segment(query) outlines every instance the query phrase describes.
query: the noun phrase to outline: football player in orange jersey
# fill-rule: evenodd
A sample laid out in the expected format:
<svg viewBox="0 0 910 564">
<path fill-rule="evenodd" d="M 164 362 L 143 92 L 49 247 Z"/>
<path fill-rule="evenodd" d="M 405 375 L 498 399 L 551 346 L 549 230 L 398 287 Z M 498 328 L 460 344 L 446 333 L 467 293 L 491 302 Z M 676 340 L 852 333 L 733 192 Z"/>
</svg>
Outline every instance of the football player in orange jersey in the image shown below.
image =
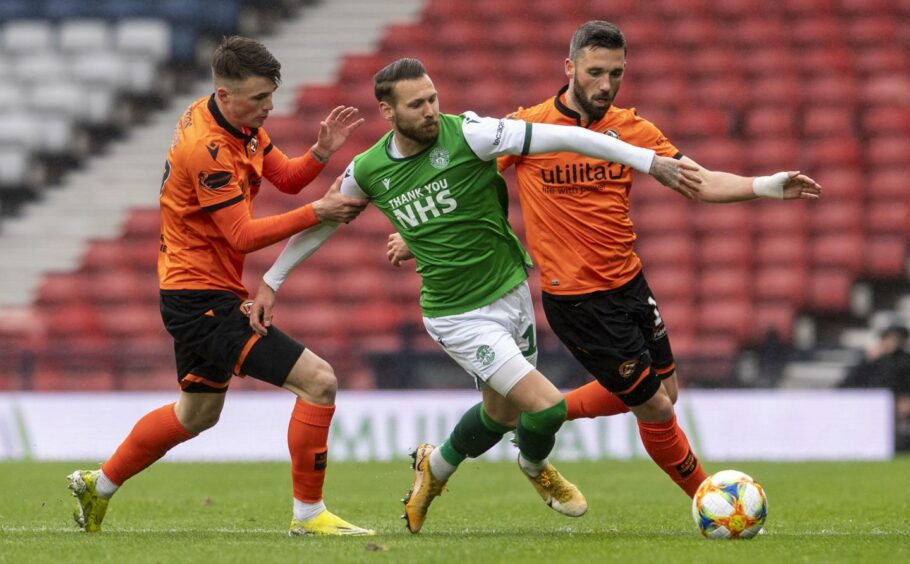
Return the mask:
<svg viewBox="0 0 910 564">
<path fill-rule="evenodd" d="M 540 267 L 545 315 L 554 332 L 596 380 L 566 394 L 568 419 L 633 412 L 637 418 L 641 438 L 649 455 L 687 495 L 692 496 L 706 475 L 675 418 L 674 405 L 678 394 L 674 360 L 668 334 L 633 247 L 636 238 L 629 215 L 629 195 L 633 171 L 618 163 L 606 162 L 571 153 L 552 153 L 544 155 L 500 156 L 500 170 L 514 165 L 530 251 Z M 565 66 L 568 83 L 555 97 L 511 115 L 523 121 L 581 126 L 692 164 L 655 126 L 631 110 L 612 106 L 625 73 L 627 44 L 621 30 L 607 21 L 588 21 L 574 32 Z M 779 172 L 770 176 L 754 178 L 700 168 L 701 186 L 677 190 L 684 196 L 706 202 L 736 202 L 764 196 L 778 199 L 819 198 L 821 188 L 814 180 L 797 172 Z M 388 259 L 395 265 L 410 258 L 410 253 L 396 233 L 389 237 Z"/>
<path fill-rule="evenodd" d="M 196 100 L 179 119 L 165 165 L 160 195 L 161 231 L 158 267 L 162 315 L 166 329 L 174 337 L 179 400 L 145 414 L 100 470 L 75 471 L 70 477 L 70 486 L 79 503 L 74 516 L 85 532 L 99 531 L 110 498 L 123 483 L 162 457 L 168 450 L 217 424 L 231 376 L 250 376 L 289 390 L 297 396 L 288 427 L 293 489 L 293 515 L 289 531 L 293 535 L 371 535 L 375 532 L 350 524 L 326 510 L 322 495 L 327 458 L 327 439 L 337 385 L 331 365 L 274 326 L 267 336 L 256 335 L 248 324 L 248 293 L 241 281 L 244 255 L 272 244 L 323 221 L 348 222 L 359 214 L 368 201 L 340 195 L 338 179 L 321 199 L 283 214 L 252 219 L 252 202 L 264 177 L 284 193 L 295 194 L 309 184 L 362 121 L 355 108 L 336 107 L 320 125 L 317 143 L 302 157 L 288 158 L 271 141 L 262 126 L 272 109 L 272 95 L 280 82 L 280 63 L 256 40 L 228 36 L 215 51 L 212 64 L 215 93 Z"/>
</svg>

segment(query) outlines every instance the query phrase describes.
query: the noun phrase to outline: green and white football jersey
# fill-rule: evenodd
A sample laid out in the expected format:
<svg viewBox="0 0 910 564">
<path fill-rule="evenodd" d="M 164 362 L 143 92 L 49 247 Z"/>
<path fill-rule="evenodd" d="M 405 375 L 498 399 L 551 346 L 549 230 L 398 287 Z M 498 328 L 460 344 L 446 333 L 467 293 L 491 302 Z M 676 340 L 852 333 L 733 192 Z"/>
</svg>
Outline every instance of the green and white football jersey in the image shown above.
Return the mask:
<svg viewBox="0 0 910 564">
<path fill-rule="evenodd" d="M 503 196 L 506 192 L 505 181 L 497 171 L 496 156 L 505 152 L 505 145 L 524 144 L 530 133 L 525 123 L 478 117 L 470 112 L 460 116 L 444 114 L 439 115 L 439 134 L 435 143 L 420 153 L 403 159 L 392 156 L 392 132 L 384 136 L 371 148 L 356 157 L 346 172 L 359 189 L 390 219 L 414 255 L 423 283 L 419 302 L 426 317 L 436 317 L 466 312 L 491 303 L 527 278 L 525 268 L 531 266 L 531 260 L 508 223 Z M 342 192 L 349 194 L 353 192 L 349 176 L 342 185 Z"/>
</svg>

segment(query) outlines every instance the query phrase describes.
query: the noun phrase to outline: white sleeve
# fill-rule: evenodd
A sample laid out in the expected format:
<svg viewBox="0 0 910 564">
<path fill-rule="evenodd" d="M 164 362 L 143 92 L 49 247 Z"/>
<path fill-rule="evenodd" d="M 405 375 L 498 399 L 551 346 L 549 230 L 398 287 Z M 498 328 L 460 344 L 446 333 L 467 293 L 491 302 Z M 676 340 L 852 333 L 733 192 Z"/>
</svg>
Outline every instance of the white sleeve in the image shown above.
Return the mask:
<svg viewBox="0 0 910 564">
<path fill-rule="evenodd" d="M 532 123 L 531 137 L 527 154 L 537 154 L 562 151 L 568 151 L 607 161 L 623 163 L 641 172 L 648 173 L 656 153 L 652 150 L 635 146 L 603 134 L 580 127 L 540 123 Z"/>
<path fill-rule="evenodd" d="M 522 154 L 525 143 L 527 126 L 525 122 L 517 120 L 480 117 L 473 112 L 465 112 L 462 127 L 465 138 L 474 153 L 484 161 L 492 160 L 503 154 Z"/>
<path fill-rule="evenodd" d="M 472 112 L 465 112 L 462 126 L 466 141 L 481 159 L 490 160 L 504 154 L 521 155 L 568 151 L 603 160 L 623 163 L 641 172 L 648 173 L 656 153 L 652 150 L 634 146 L 601 133 L 597 133 L 581 127 L 539 123 L 529 123 L 521 120 L 480 117 Z"/>
<path fill-rule="evenodd" d="M 277 292 L 282 284 L 293 269 L 319 249 L 334 233 L 340 224 L 333 222 L 325 222 L 311 227 L 292 236 L 276 261 L 264 275 L 263 280 L 267 285 Z M 367 197 L 354 178 L 352 161 L 345 171 L 340 190 L 343 195 L 361 198 Z"/>
</svg>

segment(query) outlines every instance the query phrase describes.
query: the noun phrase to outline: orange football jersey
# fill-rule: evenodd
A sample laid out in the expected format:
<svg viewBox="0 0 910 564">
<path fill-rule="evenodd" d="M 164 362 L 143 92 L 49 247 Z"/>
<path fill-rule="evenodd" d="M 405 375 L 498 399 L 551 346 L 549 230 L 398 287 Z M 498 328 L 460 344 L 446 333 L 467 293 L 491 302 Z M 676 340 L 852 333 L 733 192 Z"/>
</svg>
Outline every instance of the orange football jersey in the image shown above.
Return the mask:
<svg viewBox="0 0 910 564">
<path fill-rule="evenodd" d="M 641 269 L 641 262 L 632 249 L 636 238 L 629 212 L 629 196 L 633 170 L 624 164 L 603 161 L 569 152 L 559 152 L 538 155 L 506 156 L 499 159 L 500 171 L 514 164 L 528 245 L 541 273 L 541 288 L 546 294 L 573 295 L 617 288 L 632 279 Z M 652 149 L 660 156 L 676 156 L 680 153 L 654 125 L 636 114 L 635 110 L 611 107 L 601 119 L 585 126 L 590 130 L 608 135 L 637 146 Z M 522 108 L 510 116 L 524 121 L 575 126 L 581 125 L 579 114 L 565 105 L 565 86 L 557 96 L 530 108 Z"/>
<path fill-rule="evenodd" d="M 252 206 L 252 200 L 259 190 L 265 156 L 272 148 L 268 135 L 263 129 L 240 131 L 229 124 L 220 112 L 212 95 L 198 99 L 185 111 L 176 127 L 165 166 L 160 195 L 161 232 L 158 265 L 159 284 L 162 290 L 226 290 L 246 298 L 247 292 L 242 283 L 243 254 L 234 249 L 209 216 L 211 212 L 232 205 Z"/>
</svg>

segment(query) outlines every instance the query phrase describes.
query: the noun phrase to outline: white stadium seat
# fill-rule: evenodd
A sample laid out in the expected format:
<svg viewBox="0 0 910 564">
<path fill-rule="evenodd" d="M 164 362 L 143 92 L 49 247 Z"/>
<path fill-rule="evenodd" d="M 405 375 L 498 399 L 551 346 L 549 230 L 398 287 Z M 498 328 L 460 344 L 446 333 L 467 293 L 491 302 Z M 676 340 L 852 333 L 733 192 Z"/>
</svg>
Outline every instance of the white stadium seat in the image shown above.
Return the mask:
<svg viewBox="0 0 910 564">
<path fill-rule="evenodd" d="M 112 44 L 112 32 L 108 23 L 102 20 L 85 19 L 83 20 L 70 20 L 61 23 L 59 27 L 59 46 L 61 51 L 65 53 L 75 53 L 89 51 L 100 51 L 110 49 Z"/>
</svg>

